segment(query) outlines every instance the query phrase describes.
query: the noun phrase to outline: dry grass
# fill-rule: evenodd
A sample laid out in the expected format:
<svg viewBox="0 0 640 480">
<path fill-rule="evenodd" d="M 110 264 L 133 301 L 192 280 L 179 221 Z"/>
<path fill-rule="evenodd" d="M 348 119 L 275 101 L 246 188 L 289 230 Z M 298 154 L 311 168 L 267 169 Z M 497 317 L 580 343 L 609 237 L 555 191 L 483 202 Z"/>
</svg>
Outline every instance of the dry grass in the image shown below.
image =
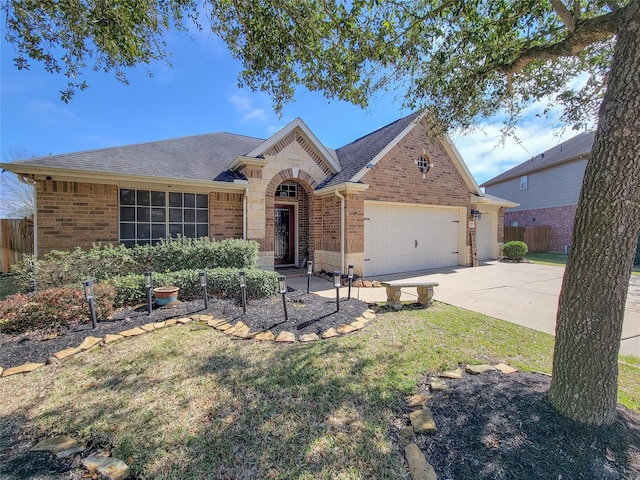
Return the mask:
<svg viewBox="0 0 640 480">
<path fill-rule="evenodd" d="M 26 376 L 2 378 L 3 401 L 0 407 L 0 433 L 17 423 L 26 435 L 36 439 L 62 433 L 85 439 L 95 436 L 109 437 L 114 445 L 113 455 L 129 461 L 137 478 L 170 479 L 362 479 L 366 478 L 389 479 L 409 478 L 395 439 L 397 420 L 401 415 L 406 397 L 414 393 L 418 376 L 467 362 L 504 361 L 522 369 L 550 372 L 553 337 L 448 305 L 436 304 L 432 309 L 382 314 L 364 330 L 346 337 L 308 344 L 284 345 L 233 340 L 219 332 L 193 324 L 166 329 L 84 353 L 58 367 L 46 367 Z M 637 367 L 621 365 L 620 384 L 627 405 L 640 411 L 640 387 L 637 382 Z"/>
</svg>

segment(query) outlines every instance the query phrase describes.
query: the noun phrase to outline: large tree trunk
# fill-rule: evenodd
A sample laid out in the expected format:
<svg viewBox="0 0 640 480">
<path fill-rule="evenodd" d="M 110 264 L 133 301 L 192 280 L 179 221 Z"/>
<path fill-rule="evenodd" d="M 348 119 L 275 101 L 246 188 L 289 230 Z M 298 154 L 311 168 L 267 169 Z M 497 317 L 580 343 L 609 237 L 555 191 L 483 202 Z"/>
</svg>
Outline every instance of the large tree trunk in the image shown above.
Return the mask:
<svg viewBox="0 0 640 480">
<path fill-rule="evenodd" d="M 617 363 L 626 298 L 640 224 L 640 40 L 640 2 L 633 0 L 618 28 L 618 37 L 607 90 L 601 109 L 591 158 L 587 165 L 573 230 L 573 244 L 565 272 L 558 310 L 552 380 L 549 395 L 550 401 L 561 414 L 579 422 L 595 425 L 609 424 L 615 419 L 616 409 L 618 368 Z"/>
</svg>

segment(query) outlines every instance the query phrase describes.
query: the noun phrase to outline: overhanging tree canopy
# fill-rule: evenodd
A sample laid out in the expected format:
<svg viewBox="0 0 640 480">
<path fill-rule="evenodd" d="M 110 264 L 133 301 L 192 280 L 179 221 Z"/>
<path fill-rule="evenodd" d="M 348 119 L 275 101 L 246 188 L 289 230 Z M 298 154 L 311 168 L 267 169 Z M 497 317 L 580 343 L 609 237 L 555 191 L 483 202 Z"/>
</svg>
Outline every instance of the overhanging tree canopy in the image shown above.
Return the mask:
<svg viewBox="0 0 640 480">
<path fill-rule="evenodd" d="M 591 159 L 588 164 L 574 227 L 574 243 L 566 270 L 558 313 L 551 401 L 560 412 L 580 422 L 595 424 L 611 423 L 615 416 L 618 352 L 628 283 L 640 221 L 640 1 L 564 0 L 429 0 L 401 1 L 357 0 L 346 3 L 335 0 L 208 1 L 202 9 L 192 0 L 101 1 L 95 0 L 60 1 L 10 0 L 5 3 L 7 39 L 17 47 L 16 67 L 27 68 L 29 59 L 43 62 L 48 71 L 65 73 L 71 80 L 62 95 L 68 101 L 76 89 L 87 87 L 77 79 L 85 68 L 112 70 L 123 80 L 126 67 L 167 57 L 162 37 L 169 28 L 184 28 L 187 17 L 208 26 L 227 43 L 232 54 L 244 64 L 239 83 L 271 94 L 276 111 L 292 98 L 298 85 L 363 106 L 378 88 L 392 88 L 402 92 L 406 106 L 430 110 L 435 129 L 472 126 L 479 116 L 490 116 L 503 108 L 508 114 L 507 126 L 512 126 L 528 103 L 539 99 L 564 106 L 563 121 L 578 127 L 597 114 L 599 121 Z"/>
</svg>

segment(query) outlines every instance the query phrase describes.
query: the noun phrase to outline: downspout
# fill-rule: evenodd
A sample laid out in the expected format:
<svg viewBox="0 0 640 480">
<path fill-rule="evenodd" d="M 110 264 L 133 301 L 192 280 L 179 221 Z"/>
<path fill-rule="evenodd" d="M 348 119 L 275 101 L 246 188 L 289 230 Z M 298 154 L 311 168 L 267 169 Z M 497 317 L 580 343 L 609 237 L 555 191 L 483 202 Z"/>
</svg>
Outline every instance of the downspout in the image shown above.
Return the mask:
<svg viewBox="0 0 640 480">
<path fill-rule="evenodd" d="M 248 229 L 247 210 L 248 206 L 247 197 L 249 189 L 250 188 L 246 187 L 245 190 L 243 197 L 243 232 L 242 236 L 243 240 L 247 240 L 247 227 Z"/>
<path fill-rule="evenodd" d="M 27 180 L 24 176 L 19 174 L 17 177 L 20 182 L 28 185 L 34 189 L 33 196 L 34 207 L 33 218 L 33 244 L 34 256 L 37 257 L 38 255 L 38 245 L 37 224 L 38 220 L 37 209 L 37 197 L 36 182 L 31 179 Z"/>
<path fill-rule="evenodd" d="M 345 220 L 344 211 L 345 199 L 343 195 L 336 189 L 334 193 L 340 200 L 340 254 L 340 272 L 343 273 L 344 271 L 345 241 Z"/>
</svg>

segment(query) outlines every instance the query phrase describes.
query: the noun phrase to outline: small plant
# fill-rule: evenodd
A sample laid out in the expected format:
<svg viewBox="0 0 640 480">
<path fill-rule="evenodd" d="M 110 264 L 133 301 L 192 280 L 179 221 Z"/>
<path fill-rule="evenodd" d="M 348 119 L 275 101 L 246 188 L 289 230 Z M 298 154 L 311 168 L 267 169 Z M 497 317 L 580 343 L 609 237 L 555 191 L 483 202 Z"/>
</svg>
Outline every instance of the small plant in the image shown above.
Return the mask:
<svg viewBox="0 0 640 480">
<path fill-rule="evenodd" d="M 528 247 L 526 243 L 521 241 L 511 241 L 504 244 L 503 249 L 503 257 L 510 260 L 521 261 L 524 257 L 528 251 Z"/>
<path fill-rule="evenodd" d="M 44 329 L 51 331 L 63 330 L 72 323 L 86 323 L 90 321 L 90 314 L 88 305 L 85 299 L 83 289 L 76 287 L 58 287 L 44 290 L 31 294 L 20 294 L 10 295 L 4 300 L 0 302 L 0 330 L 4 333 L 23 333 L 35 330 Z M 98 318 L 106 318 L 113 313 L 114 289 L 103 285 L 95 285 L 95 291 L 96 313 Z"/>
</svg>

